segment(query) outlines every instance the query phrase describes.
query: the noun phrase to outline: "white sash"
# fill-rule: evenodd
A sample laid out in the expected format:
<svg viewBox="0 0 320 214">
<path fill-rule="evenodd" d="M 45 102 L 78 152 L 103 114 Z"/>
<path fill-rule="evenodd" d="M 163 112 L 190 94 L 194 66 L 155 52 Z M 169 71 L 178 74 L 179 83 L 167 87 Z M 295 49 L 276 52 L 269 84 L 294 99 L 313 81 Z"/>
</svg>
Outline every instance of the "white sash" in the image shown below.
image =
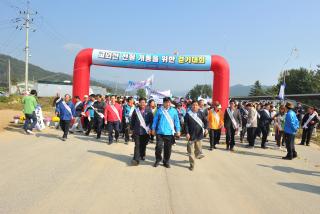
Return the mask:
<svg viewBox="0 0 320 214">
<path fill-rule="evenodd" d="M 136 108 L 136 112 L 139 120 L 140 122 L 140 124 L 142 127 L 142 129 L 143 127 L 148 135 L 149 129 L 150 131 L 149 127 L 147 127 L 144 119 L 139 109 L 140 108 Z"/>
<path fill-rule="evenodd" d="M 104 114 L 101 113 L 97 111 L 97 109 L 93 107 L 93 104 L 98 101 L 95 100 L 91 105 L 87 107 L 87 108 L 91 107 L 99 116 L 99 117 L 103 119 L 104 118 Z"/>
<path fill-rule="evenodd" d="M 263 109 L 270 118 L 271 116 L 271 115 L 269 111 L 265 109 Z"/>
<path fill-rule="evenodd" d="M 60 102 L 62 99 L 60 96 L 59 99 L 56 100 L 56 104 Z"/>
<path fill-rule="evenodd" d="M 259 113 L 254 109 L 253 111 L 254 111 L 253 120 L 251 121 L 250 122 L 253 122 L 253 120 L 256 120 L 257 119 L 257 114 Z M 251 127 L 252 123 L 248 123 L 246 125 L 247 128 Z M 249 111 L 248 114 L 249 114 Z M 249 121 L 248 121 L 249 122 Z"/>
<path fill-rule="evenodd" d="M 135 108 L 133 105 L 130 109 L 129 115 L 125 117 L 125 122 L 127 123 L 131 122 L 129 120 L 132 116 L 133 112 Z"/>
<path fill-rule="evenodd" d="M 311 121 L 317 114 L 314 112 L 313 114 L 309 116 L 308 120 L 306 122 L 303 127 L 303 129 L 307 129 L 309 124 Z"/>
<path fill-rule="evenodd" d="M 73 119 L 73 115 L 71 109 L 66 103 L 65 101 L 62 101 L 62 103 L 65 108 L 70 114 L 71 115 L 71 119 Z"/>
<path fill-rule="evenodd" d="M 75 109 L 83 102 L 79 101 L 75 104 Z"/>
<path fill-rule="evenodd" d="M 111 107 L 113 111 L 116 115 L 119 121 L 121 122 L 121 121 L 118 110 L 117 110 L 113 104 L 110 104 Z"/>
<path fill-rule="evenodd" d="M 215 118 L 219 125 L 220 121 L 220 117 L 218 113 L 213 109 L 212 108 L 212 112 Z"/>
<path fill-rule="evenodd" d="M 169 114 L 167 110 L 166 110 L 162 107 L 161 109 L 165 117 L 169 124 L 172 131 L 173 136 L 175 134 L 175 130 L 173 121 Z"/>
<path fill-rule="evenodd" d="M 194 121 L 196 121 L 199 126 L 200 124 L 201 129 L 202 128 L 204 134 L 204 125 L 202 121 L 198 116 L 197 113 L 195 113 L 190 110 L 189 112 L 188 110 L 188 113 Z"/>
<path fill-rule="evenodd" d="M 238 125 L 233 115 L 233 113 L 231 113 L 230 108 L 227 108 L 227 112 L 232 122 L 233 128 L 236 129 L 238 128 Z"/>
<path fill-rule="evenodd" d="M 129 113 L 129 117 L 131 117 L 133 113 L 133 111 L 136 109 L 134 108 L 136 107 L 132 106 Z"/>
</svg>

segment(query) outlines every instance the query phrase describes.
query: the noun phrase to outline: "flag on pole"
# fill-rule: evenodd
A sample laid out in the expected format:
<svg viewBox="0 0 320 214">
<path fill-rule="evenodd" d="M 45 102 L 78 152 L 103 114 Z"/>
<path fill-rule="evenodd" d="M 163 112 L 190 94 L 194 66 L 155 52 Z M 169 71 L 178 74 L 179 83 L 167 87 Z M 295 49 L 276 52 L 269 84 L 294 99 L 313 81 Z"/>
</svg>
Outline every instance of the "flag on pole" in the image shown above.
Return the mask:
<svg viewBox="0 0 320 214">
<path fill-rule="evenodd" d="M 278 97 L 279 97 L 280 100 L 284 100 L 285 92 L 285 84 L 283 84 L 285 83 L 281 84 Z"/>
<path fill-rule="evenodd" d="M 172 96 L 171 91 L 171 90 L 162 91 L 158 91 L 150 88 L 151 87 L 146 87 L 146 89 L 147 93 L 146 93 L 149 97 L 152 96 L 157 96 L 161 98 L 167 97 L 171 97 Z"/>
<path fill-rule="evenodd" d="M 150 77 L 146 80 L 136 82 L 132 81 L 130 81 L 129 80 L 128 85 L 125 91 L 130 91 L 138 89 L 142 89 L 149 86 L 153 84 L 154 76 L 153 74 L 151 77 Z"/>
</svg>

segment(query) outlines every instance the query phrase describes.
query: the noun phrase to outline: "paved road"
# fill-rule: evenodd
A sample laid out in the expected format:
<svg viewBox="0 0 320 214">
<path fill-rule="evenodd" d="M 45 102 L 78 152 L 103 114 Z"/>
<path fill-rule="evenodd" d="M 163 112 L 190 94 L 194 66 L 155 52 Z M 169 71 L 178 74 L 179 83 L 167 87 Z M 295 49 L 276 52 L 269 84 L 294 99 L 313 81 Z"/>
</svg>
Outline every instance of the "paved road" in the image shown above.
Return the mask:
<svg viewBox="0 0 320 214">
<path fill-rule="evenodd" d="M 137 167 L 130 166 L 133 149 L 133 144 L 127 145 L 121 143 L 110 145 L 105 144 L 106 138 L 98 142 L 92 137 L 87 137 L 73 134 L 67 142 L 63 142 L 56 138 L 62 134 L 56 130 L 50 129 L 32 136 L 26 136 L 13 126 L 0 134 L 0 213 L 135 213 L 157 213 L 161 214 L 172 213 L 180 214 L 199 213 L 273 213 L 319 213 L 320 207 L 320 150 L 317 146 L 307 147 L 296 146 L 300 157 L 292 161 L 286 161 L 279 159 L 286 153 L 277 149 L 271 144 L 270 149 L 264 150 L 257 148 L 249 150 L 237 144 L 237 151 L 233 153 L 224 150 L 224 145 L 219 145 L 217 151 L 207 151 L 208 143 L 204 141 L 204 152 L 206 157 L 196 162 L 196 168 L 192 173 L 187 169 L 188 165 L 185 142 L 179 140 L 173 148 L 172 161 L 172 169 L 167 169 L 161 166 L 157 168 L 152 167 L 154 160 L 154 144 L 148 144 L 147 160 Z"/>
</svg>

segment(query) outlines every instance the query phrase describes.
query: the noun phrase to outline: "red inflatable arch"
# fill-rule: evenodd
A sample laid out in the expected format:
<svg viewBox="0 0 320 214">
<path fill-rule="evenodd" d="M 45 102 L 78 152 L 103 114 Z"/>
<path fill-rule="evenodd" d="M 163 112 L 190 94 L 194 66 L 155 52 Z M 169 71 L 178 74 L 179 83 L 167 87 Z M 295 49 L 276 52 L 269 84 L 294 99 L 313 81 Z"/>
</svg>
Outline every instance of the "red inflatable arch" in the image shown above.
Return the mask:
<svg viewBox="0 0 320 214">
<path fill-rule="evenodd" d="M 173 55 L 151 54 L 146 54 L 112 51 L 88 48 L 80 51 L 77 55 L 74 63 L 73 82 L 73 96 L 78 96 L 82 98 L 85 95 L 89 93 L 90 75 L 90 69 L 91 65 L 95 65 L 117 67 L 140 69 L 170 70 L 181 71 L 193 71 L 197 72 L 202 71 L 211 71 L 214 73 L 213 88 L 213 101 L 219 101 L 224 109 L 228 106 L 229 92 L 229 66 L 227 62 L 223 57 L 216 55 Z"/>
</svg>

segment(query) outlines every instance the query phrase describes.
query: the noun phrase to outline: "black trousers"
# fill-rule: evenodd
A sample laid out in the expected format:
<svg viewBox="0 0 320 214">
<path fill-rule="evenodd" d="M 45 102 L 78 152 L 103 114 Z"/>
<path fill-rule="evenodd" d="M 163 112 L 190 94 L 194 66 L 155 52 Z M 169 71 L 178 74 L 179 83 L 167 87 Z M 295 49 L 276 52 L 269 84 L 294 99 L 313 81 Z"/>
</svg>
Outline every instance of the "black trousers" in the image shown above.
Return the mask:
<svg viewBox="0 0 320 214">
<path fill-rule="evenodd" d="M 283 147 L 284 143 L 284 131 L 282 131 L 276 130 L 275 137 L 275 141 L 276 139 L 277 146 L 281 146 L 282 145 Z"/>
<path fill-rule="evenodd" d="M 260 126 L 260 129 L 262 133 L 262 136 L 261 147 L 265 147 L 265 146 L 267 139 L 269 131 L 269 126 L 265 125 L 266 126 Z"/>
<path fill-rule="evenodd" d="M 87 131 L 89 124 L 89 122 L 88 117 L 84 117 L 83 123 L 84 123 L 83 129 L 86 131 Z"/>
<path fill-rule="evenodd" d="M 284 134 L 285 140 L 287 151 L 287 157 L 293 158 L 294 155 L 296 155 L 294 140 L 295 140 L 295 135 L 293 134 L 288 134 L 286 133 Z"/>
<path fill-rule="evenodd" d="M 256 129 L 258 128 L 254 127 L 248 127 L 247 130 L 247 139 L 250 147 L 251 146 L 253 147 L 255 143 L 255 137 L 256 139 L 255 133 L 256 135 Z"/>
<path fill-rule="evenodd" d="M 240 133 L 240 141 L 242 142 L 247 131 L 246 123 L 242 124 L 242 129 Z"/>
<path fill-rule="evenodd" d="M 227 146 L 230 146 L 230 148 L 233 148 L 235 144 L 235 128 L 234 130 L 233 126 L 229 127 L 226 127 L 226 140 Z"/>
<path fill-rule="evenodd" d="M 60 126 L 63 132 L 63 138 L 67 138 L 68 132 L 69 134 L 70 122 L 72 121 L 68 120 L 60 120 Z"/>
<path fill-rule="evenodd" d="M 259 136 L 260 138 L 261 136 L 261 130 L 259 126 L 256 128 L 255 137 Z"/>
<path fill-rule="evenodd" d="M 129 142 L 130 138 L 129 133 L 130 135 L 130 123 L 123 123 L 124 132 L 125 142 Z M 131 137 L 133 137 L 132 135 Z"/>
<path fill-rule="evenodd" d="M 103 118 L 99 117 L 95 117 L 94 120 L 94 126 L 96 127 L 97 137 L 98 138 L 102 137 L 101 136 L 101 133 L 103 129 L 104 123 L 104 122 Z"/>
<path fill-rule="evenodd" d="M 115 131 L 115 139 L 118 140 L 119 136 L 120 126 L 120 122 L 118 121 L 114 121 L 116 122 L 108 122 L 107 125 L 109 137 L 108 136 L 109 140 L 109 143 L 112 143 L 113 141 L 113 131 Z"/>
<path fill-rule="evenodd" d="M 172 146 L 174 143 L 174 136 L 172 135 L 157 135 L 156 138 L 156 146 L 155 151 L 156 161 L 159 162 L 162 160 L 162 150 L 164 150 L 164 154 L 163 163 L 165 164 L 169 164 L 171 153 Z"/>
<path fill-rule="evenodd" d="M 150 137 L 151 142 L 153 143 L 154 139 L 154 135 L 151 134 Z"/>
<path fill-rule="evenodd" d="M 217 144 L 219 144 L 220 139 L 221 135 L 221 129 L 210 129 L 209 132 L 210 146 L 211 148 Z"/>
<path fill-rule="evenodd" d="M 149 139 L 150 138 L 148 134 L 144 135 L 134 135 L 135 146 L 134 149 L 134 155 L 133 159 L 139 162 L 140 158 L 144 158 L 146 155 L 146 147 L 148 143 Z"/>
<path fill-rule="evenodd" d="M 307 143 L 305 144 L 308 145 L 309 145 L 313 130 L 313 126 L 311 130 L 311 128 L 305 129 L 303 129 L 301 144 Z"/>
<path fill-rule="evenodd" d="M 94 118 L 90 118 L 90 121 L 88 120 L 89 123 L 88 124 L 86 134 L 89 135 L 92 129 L 93 127 L 94 129 Z"/>
</svg>

